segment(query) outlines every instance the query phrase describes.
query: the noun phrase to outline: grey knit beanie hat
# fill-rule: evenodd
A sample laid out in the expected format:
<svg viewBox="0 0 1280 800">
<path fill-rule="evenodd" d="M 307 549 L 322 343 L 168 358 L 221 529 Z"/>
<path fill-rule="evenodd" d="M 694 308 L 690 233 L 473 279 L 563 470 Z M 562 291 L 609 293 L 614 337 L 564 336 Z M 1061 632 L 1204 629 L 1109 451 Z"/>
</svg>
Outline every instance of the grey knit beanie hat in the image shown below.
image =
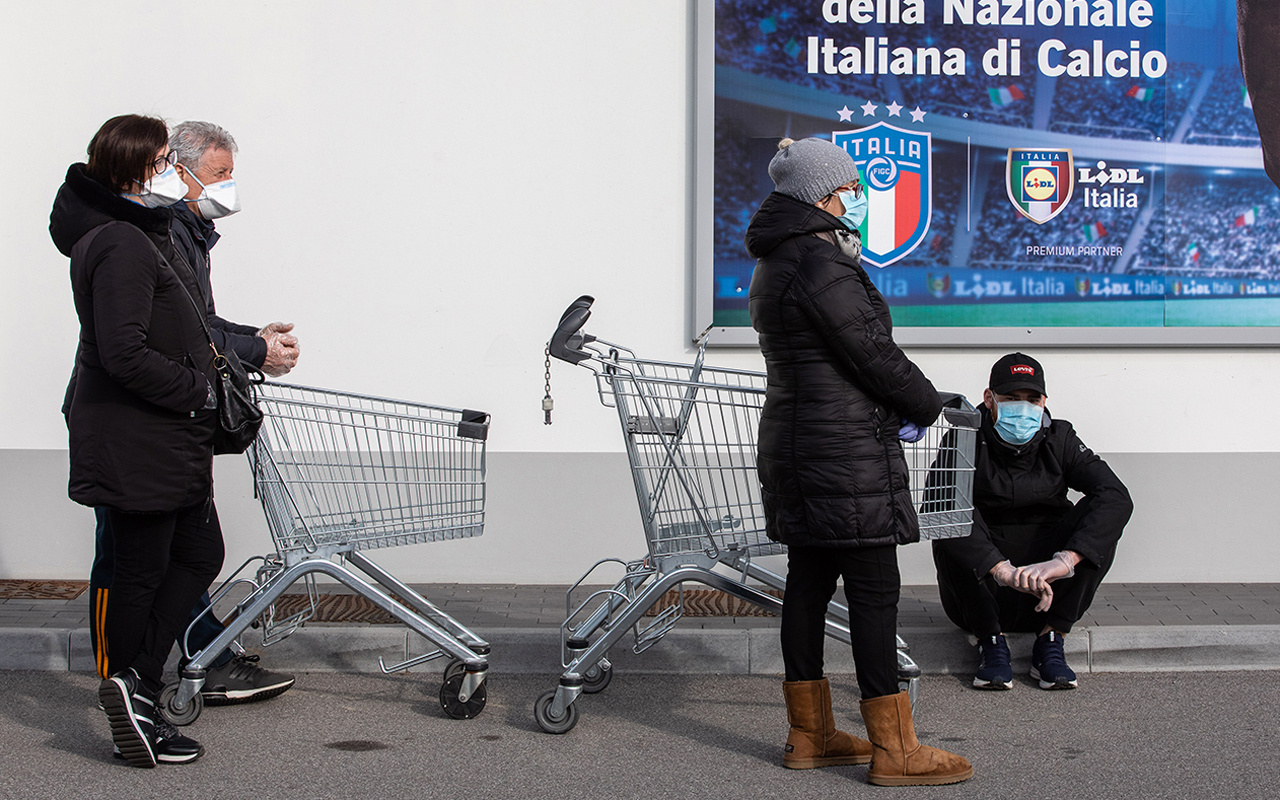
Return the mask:
<svg viewBox="0 0 1280 800">
<path fill-rule="evenodd" d="M 776 191 L 812 205 L 844 184 L 859 180 L 859 172 L 851 156 L 841 147 L 830 141 L 814 138 L 795 140 L 784 138 L 778 143 L 778 151 L 770 161 L 768 172 L 776 187 Z"/>
</svg>

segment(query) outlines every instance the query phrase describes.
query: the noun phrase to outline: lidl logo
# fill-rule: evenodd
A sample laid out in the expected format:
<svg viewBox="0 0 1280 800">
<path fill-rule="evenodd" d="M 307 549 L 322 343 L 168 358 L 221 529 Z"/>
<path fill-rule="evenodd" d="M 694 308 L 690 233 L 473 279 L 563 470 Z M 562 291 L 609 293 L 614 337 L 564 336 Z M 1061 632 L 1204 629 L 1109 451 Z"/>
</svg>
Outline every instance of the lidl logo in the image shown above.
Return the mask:
<svg viewBox="0 0 1280 800">
<path fill-rule="evenodd" d="M 1006 163 L 1006 189 L 1010 201 L 1019 213 L 1038 224 L 1043 224 L 1058 215 L 1066 206 L 1071 197 L 1074 188 L 1072 151 L 1068 149 L 1045 149 L 1009 148 Z"/>
</svg>

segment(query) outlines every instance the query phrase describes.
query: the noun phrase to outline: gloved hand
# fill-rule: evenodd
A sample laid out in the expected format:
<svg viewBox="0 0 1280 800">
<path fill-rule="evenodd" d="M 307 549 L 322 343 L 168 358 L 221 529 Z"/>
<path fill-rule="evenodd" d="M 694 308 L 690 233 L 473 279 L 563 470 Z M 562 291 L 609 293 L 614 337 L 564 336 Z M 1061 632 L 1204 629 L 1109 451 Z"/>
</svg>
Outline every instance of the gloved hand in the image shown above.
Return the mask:
<svg viewBox="0 0 1280 800">
<path fill-rule="evenodd" d="M 268 350 L 262 369 L 265 374 L 272 377 L 279 377 L 288 373 L 294 367 L 300 354 L 297 338 L 289 333 L 294 327 L 292 323 L 273 322 L 259 331 L 259 335 L 267 342 Z"/>
<path fill-rule="evenodd" d="M 1006 560 L 996 564 L 989 573 L 998 584 L 1039 597 L 1039 601 L 1035 607 L 1035 611 L 1042 613 L 1048 610 L 1051 606 L 1053 598 L 1053 592 L 1048 581 L 1031 574 L 1023 575 L 1024 568 L 1014 568 L 1010 561 Z"/>
<path fill-rule="evenodd" d="M 1047 583 L 1060 579 L 1073 577 L 1075 573 L 1074 567 L 1075 563 L 1070 555 L 1062 551 L 1058 551 L 1051 560 L 1028 565 L 1018 568 L 1016 580 L 1030 583 L 1040 581 Z"/>
<path fill-rule="evenodd" d="M 917 442 L 925 436 L 929 426 L 919 426 L 912 422 L 906 420 L 902 420 L 898 436 L 900 440 L 911 443 Z"/>
</svg>

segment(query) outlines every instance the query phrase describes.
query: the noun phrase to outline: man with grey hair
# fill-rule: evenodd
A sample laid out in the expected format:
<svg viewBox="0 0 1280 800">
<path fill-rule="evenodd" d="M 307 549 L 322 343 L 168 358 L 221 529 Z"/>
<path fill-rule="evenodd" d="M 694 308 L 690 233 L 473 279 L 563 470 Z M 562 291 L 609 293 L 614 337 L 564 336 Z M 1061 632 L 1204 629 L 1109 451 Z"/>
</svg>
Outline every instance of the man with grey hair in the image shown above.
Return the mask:
<svg viewBox="0 0 1280 800">
<path fill-rule="evenodd" d="M 274 322 L 262 328 L 236 324 L 217 315 L 213 299 L 209 253 L 219 237 L 213 220 L 239 212 L 240 205 L 236 184 L 233 178 L 234 158 L 238 148 L 231 134 L 219 126 L 207 122 L 187 121 L 174 127 L 170 136 L 170 148 L 179 155 L 175 167 L 189 189 L 184 202 L 173 206 L 175 223 L 173 232 L 189 265 L 195 272 L 207 303 L 209 324 L 216 345 L 233 349 L 243 362 L 259 368 L 269 376 L 277 377 L 288 373 L 296 363 L 299 352 L 296 338 L 290 334 L 293 324 Z"/>
<path fill-rule="evenodd" d="M 172 205 L 173 221 L 171 229 L 179 256 L 171 266 L 192 271 L 205 305 L 211 338 L 219 350 L 233 350 L 242 362 L 276 378 L 288 373 L 296 363 L 300 351 L 290 323 L 273 322 L 261 328 L 234 323 L 217 315 L 211 285 L 209 252 L 219 237 L 213 221 L 241 210 L 233 174 L 236 143 L 227 130 L 207 122 L 183 122 L 172 129 L 169 146 L 179 156 L 176 168 L 189 190 L 184 200 Z M 260 701 L 280 694 L 292 687 L 295 677 L 259 668 L 257 656 L 227 650 L 207 668 L 206 681 L 201 692 L 206 705 Z M 114 571 L 114 537 L 103 510 L 97 509 L 97 550 L 91 574 L 91 615 L 95 620 L 106 610 Z M 209 596 L 206 592 L 191 611 L 192 628 L 177 640 L 189 654 L 203 650 L 224 628 L 213 613 Z M 98 636 L 91 635 L 95 655 L 103 645 Z"/>
</svg>

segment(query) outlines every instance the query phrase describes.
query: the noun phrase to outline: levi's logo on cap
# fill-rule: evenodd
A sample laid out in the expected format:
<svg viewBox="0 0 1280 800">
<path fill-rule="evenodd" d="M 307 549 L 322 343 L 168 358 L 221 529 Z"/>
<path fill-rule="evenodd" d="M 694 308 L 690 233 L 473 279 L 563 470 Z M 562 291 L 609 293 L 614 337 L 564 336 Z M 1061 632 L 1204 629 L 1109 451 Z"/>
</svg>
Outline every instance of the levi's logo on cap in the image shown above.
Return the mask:
<svg viewBox="0 0 1280 800">
<path fill-rule="evenodd" d="M 992 366 L 988 386 L 995 393 L 1006 393 L 1018 389 L 1028 389 L 1044 393 L 1044 372 L 1039 362 L 1031 356 L 1018 352 L 1005 355 Z"/>
</svg>

